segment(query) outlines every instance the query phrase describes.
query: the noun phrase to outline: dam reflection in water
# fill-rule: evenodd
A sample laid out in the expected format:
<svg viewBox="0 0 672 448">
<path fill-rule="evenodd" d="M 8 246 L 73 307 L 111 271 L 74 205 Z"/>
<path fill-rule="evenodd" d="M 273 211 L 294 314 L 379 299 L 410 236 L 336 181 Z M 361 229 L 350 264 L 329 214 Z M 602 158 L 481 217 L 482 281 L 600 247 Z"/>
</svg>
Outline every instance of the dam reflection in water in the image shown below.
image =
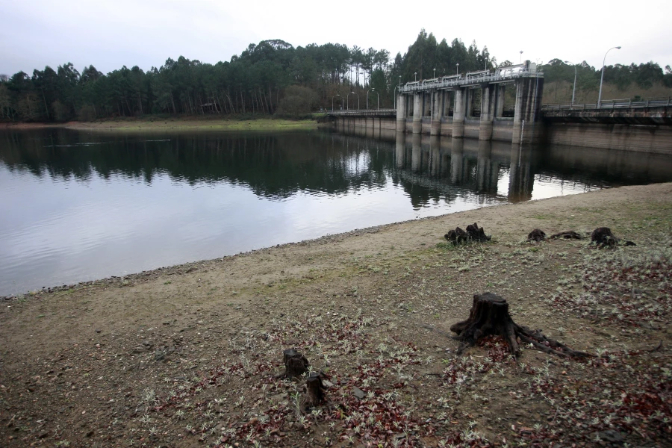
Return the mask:
<svg viewBox="0 0 672 448">
<path fill-rule="evenodd" d="M 672 180 L 672 163 L 669 156 L 562 147 L 520 147 L 505 143 L 364 131 L 349 135 L 325 132 L 278 133 L 190 133 L 150 135 L 92 134 L 59 129 L 27 132 L 0 132 L 0 210 L 0 295 L 15 294 L 38 288 L 142 271 L 157 267 L 210 258 L 377 225 L 493 205 L 576 193 L 606 187 Z"/>
</svg>

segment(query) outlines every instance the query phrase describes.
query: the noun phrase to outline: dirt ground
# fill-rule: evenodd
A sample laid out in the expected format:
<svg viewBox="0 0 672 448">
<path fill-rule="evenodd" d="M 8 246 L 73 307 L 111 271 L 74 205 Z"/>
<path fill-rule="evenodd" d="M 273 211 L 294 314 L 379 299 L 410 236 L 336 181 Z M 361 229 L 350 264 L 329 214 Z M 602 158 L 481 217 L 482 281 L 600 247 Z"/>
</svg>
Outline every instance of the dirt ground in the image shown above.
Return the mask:
<svg viewBox="0 0 672 448">
<path fill-rule="evenodd" d="M 672 446 L 672 376 L 670 324 L 672 313 L 672 183 L 615 189 L 478 210 L 367 229 L 237 255 L 71 286 L 0 300 L 0 446 L 155 447 L 225 446 L 359 446 Z M 459 344 L 449 326 L 468 317 L 473 295 L 488 291 L 508 299 L 513 320 L 593 356 L 585 360 L 566 359 L 524 345 L 519 359 L 513 359 L 503 341 L 493 337 L 457 356 Z M 283 379 L 283 349 L 296 348 L 325 379 L 326 403 L 308 407 L 304 378 Z M 526 242 L 526 235 L 536 227 L 550 234 L 572 229 L 585 235 L 602 226 L 610 227 L 616 236 L 638 244 L 598 250 L 588 239 Z M 453 247 L 442 238 L 448 230 L 475 222 L 484 227 L 492 241 Z"/>
</svg>

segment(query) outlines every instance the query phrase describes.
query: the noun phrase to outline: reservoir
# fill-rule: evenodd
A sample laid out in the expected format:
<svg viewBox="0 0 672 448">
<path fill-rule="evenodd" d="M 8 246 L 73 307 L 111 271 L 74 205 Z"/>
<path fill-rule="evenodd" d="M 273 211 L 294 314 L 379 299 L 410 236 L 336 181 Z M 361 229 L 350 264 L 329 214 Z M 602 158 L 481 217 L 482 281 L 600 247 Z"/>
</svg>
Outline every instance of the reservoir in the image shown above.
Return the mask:
<svg viewBox="0 0 672 448">
<path fill-rule="evenodd" d="M 57 129 L 0 132 L 0 297 L 42 288 L 128 274 L 165 266 L 206 259 L 373 226 L 457 212 L 476 208 L 580 193 L 598 189 L 672 180 L 672 157 L 663 155 L 561 146 L 520 146 L 507 143 L 401 134 L 372 138 L 321 131 L 274 133 L 189 132 L 164 134 L 106 134 Z"/>
</svg>

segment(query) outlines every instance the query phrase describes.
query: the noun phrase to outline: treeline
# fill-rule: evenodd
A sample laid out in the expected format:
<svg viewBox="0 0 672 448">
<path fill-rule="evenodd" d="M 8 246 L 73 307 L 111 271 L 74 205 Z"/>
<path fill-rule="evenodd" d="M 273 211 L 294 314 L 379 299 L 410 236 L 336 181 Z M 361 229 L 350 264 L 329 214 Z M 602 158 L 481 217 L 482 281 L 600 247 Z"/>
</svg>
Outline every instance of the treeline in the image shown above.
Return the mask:
<svg viewBox="0 0 672 448">
<path fill-rule="evenodd" d="M 150 114 L 271 114 L 295 116 L 321 109 L 341 108 L 392 107 L 396 86 L 409 81 L 497 67 L 497 60 L 489 54 L 486 46 L 480 51 L 474 41 L 468 48 L 458 38 L 449 43 L 444 39 L 438 42 L 434 35 L 422 30 L 403 56 L 400 52 L 392 59 L 387 50 L 366 49 L 330 43 L 295 47 L 283 40 L 268 40 L 252 45 L 229 61 L 210 64 L 180 56 L 177 60 L 169 59 L 160 67 L 144 71 L 136 66 L 130 69 L 125 66 L 104 75 L 93 66 L 85 67 L 81 73 L 69 62 L 55 69 L 34 70 L 31 76 L 21 71 L 11 76 L 0 75 L 0 120 L 59 122 L 75 119 L 86 121 L 104 118 L 139 116 Z M 605 81 L 625 86 L 633 82 L 645 88 L 656 83 L 672 86 L 672 76 L 668 65 L 665 75 L 657 64 L 649 63 L 638 66 L 609 66 L 605 72 Z M 566 80 L 573 83 L 574 67 L 557 59 L 544 66 L 547 80 Z M 600 71 L 584 63 L 577 67 L 580 88 L 594 89 L 599 82 Z M 499 65 L 512 65 L 509 60 Z"/>
<path fill-rule="evenodd" d="M 34 70 L 31 76 L 23 72 L 0 78 L 0 119 L 23 121 L 59 122 L 75 119 L 86 121 L 102 118 L 137 116 L 149 114 L 265 114 L 296 115 L 324 108 L 347 106 L 348 100 L 357 102 L 364 109 L 367 95 L 372 107 L 392 107 L 394 89 L 398 83 L 430 76 L 452 72 L 459 62 L 461 71 L 475 69 L 486 63 L 492 65 L 486 47 L 480 52 L 474 43 L 468 48 L 456 38 L 449 46 L 444 39 L 439 44 L 433 35 L 422 30 L 405 55 L 397 54 L 393 61 L 387 50 L 365 49 L 337 44 L 311 45 L 296 48 L 281 40 L 268 40 L 252 45 L 229 61 L 210 64 L 180 56 L 177 60 L 168 59 L 163 66 L 145 71 L 136 66 L 129 69 L 125 66 L 104 75 L 93 66 L 85 67 L 81 73 L 69 62 L 55 69 Z"/>
<path fill-rule="evenodd" d="M 649 62 L 648 63 L 625 65 L 618 64 L 611 66 L 605 66 L 604 73 L 604 83 L 615 85 L 619 91 L 624 91 L 635 84 L 643 93 L 657 84 L 668 88 L 672 88 L 672 68 L 668 64 L 664 70 L 656 63 Z M 553 59 L 543 66 L 545 82 L 565 81 L 573 84 L 576 75 L 576 89 L 584 91 L 596 91 L 599 87 L 601 72 L 601 67 L 594 68 L 585 62 L 575 65 L 559 59 Z"/>
</svg>

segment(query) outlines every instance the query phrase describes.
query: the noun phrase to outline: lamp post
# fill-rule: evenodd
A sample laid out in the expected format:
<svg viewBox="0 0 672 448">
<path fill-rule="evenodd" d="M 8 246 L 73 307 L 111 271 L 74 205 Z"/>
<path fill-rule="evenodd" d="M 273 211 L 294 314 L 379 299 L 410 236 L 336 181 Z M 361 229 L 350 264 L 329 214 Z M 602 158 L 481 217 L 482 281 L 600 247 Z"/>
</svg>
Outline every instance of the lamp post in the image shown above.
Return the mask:
<svg viewBox="0 0 672 448">
<path fill-rule="evenodd" d="M 433 71 L 433 78 L 436 78 L 436 68 L 434 68 Z"/>
<path fill-rule="evenodd" d="M 575 100 L 575 94 L 577 78 L 577 67 L 578 66 L 574 65 L 575 71 L 575 75 L 573 87 L 572 98 L 571 104 L 573 107 Z M 571 62 L 567 61 L 563 61 L 568 64 Z"/>
<path fill-rule="evenodd" d="M 395 86 L 393 93 L 393 99 L 394 109 L 396 109 L 396 91 L 398 87 L 399 86 Z"/>
<path fill-rule="evenodd" d="M 377 109 L 379 109 L 379 93 L 377 92 L 375 92 L 375 88 L 372 88 L 371 91 L 377 93 Z M 367 92 L 367 110 L 368 108 L 368 90 Z"/>
<path fill-rule="evenodd" d="M 346 110 L 349 110 L 349 95 L 355 92 L 351 92 L 346 95 Z"/>
<path fill-rule="evenodd" d="M 520 63 L 522 63 L 522 56 L 523 52 L 522 50 L 518 53 L 520 53 L 519 62 Z"/>
<path fill-rule="evenodd" d="M 417 81 L 417 72 L 414 72 L 414 81 L 418 82 Z"/>
<path fill-rule="evenodd" d="M 600 86 L 599 90 L 597 106 L 599 109 L 601 105 L 601 97 L 603 81 L 604 72 L 604 68 L 607 54 L 612 50 L 615 49 L 621 49 L 621 46 L 617 46 L 611 48 L 606 52 L 603 60 L 603 64 L 601 74 Z"/>
<path fill-rule="evenodd" d="M 332 96 L 332 112 L 334 112 L 334 98 L 336 97 L 340 97 L 340 94 L 336 94 L 338 95 Z"/>
<path fill-rule="evenodd" d="M 368 99 L 369 89 L 367 89 L 366 94 L 366 108 L 368 111 Z"/>
<path fill-rule="evenodd" d="M 459 75 L 459 65 L 461 64 L 457 63 L 456 64 L 456 74 Z"/>
</svg>

